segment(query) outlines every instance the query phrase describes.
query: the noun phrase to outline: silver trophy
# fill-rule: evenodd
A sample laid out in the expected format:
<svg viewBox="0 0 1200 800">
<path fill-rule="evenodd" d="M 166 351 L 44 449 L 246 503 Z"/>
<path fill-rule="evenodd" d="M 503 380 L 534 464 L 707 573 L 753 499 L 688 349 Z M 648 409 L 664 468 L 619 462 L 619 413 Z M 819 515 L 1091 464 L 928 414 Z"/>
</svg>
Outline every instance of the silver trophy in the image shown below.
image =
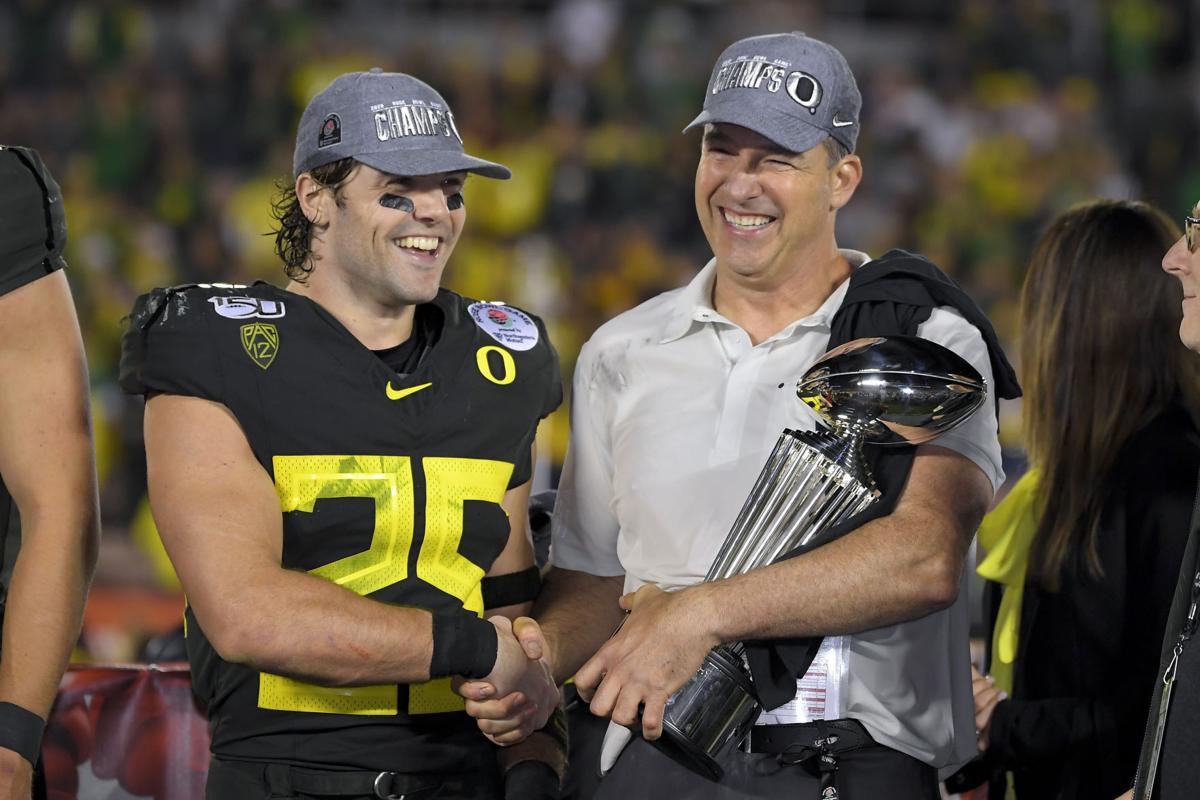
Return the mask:
<svg viewBox="0 0 1200 800">
<path fill-rule="evenodd" d="M 704 580 L 718 580 L 768 565 L 782 555 L 819 537 L 823 532 L 867 508 L 880 494 L 863 458 L 864 441 L 879 445 L 911 445 L 927 442 L 967 419 L 985 401 L 986 385 L 979 373 L 956 353 L 927 340 L 903 335 L 854 340 L 827 353 L 806 372 L 797 385 L 797 397 L 816 411 L 833 429 L 814 431 L 784 429 Z M 724 774 L 716 758 L 744 738 L 761 711 L 740 642 L 714 647 L 694 676 L 666 702 L 662 736 L 653 743 L 677 761 L 716 781 Z"/>
</svg>

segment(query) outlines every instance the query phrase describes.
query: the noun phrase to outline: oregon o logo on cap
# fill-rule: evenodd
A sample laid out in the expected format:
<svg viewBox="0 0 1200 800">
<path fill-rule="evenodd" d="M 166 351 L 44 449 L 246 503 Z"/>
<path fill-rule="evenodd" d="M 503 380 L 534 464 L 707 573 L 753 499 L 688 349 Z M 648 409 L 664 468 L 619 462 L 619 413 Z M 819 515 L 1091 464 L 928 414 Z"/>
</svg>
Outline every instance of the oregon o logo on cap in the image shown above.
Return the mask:
<svg viewBox="0 0 1200 800">
<path fill-rule="evenodd" d="M 823 91 L 820 83 L 810 74 L 800 71 L 794 71 L 788 76 L 786 86 L 788 95 L 798 104 L 808 109 L 814 115 L 817 107 L 821 102 Z"/>
</svg>

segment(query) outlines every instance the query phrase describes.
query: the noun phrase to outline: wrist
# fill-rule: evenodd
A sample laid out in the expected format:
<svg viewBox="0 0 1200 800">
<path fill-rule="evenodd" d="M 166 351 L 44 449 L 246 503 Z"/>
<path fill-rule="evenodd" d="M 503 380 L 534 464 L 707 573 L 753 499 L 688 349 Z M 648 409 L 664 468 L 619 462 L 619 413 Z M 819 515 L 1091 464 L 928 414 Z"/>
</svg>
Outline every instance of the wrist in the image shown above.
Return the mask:
<svg viewBox="0 0 1200 800">
<path fill-rule="evenodd" d="M 456 675 L 471 679 L 480 679 L 492 672 L 497 659 L 499 642 L 497 629 L 493 624 L 465 610 L 450 612 L 433 612 L 431 626 L 432 650 L 430 666 L 430 679 Z"/>
<path fill-rule="evenodd" d="M 721 593 L 716 583 L 700 583 L 682 590 L 687 593 L 687 603 L 693 610 L 692 617 L 696 632 L 711 649 L 725 642 L 737 640 L 738 636 L 732 634 L 727 628 L 727 613 L 728 609 L 724 609 L 719 601 Z"/>
<path fill-rule="evenodd" d="M 541 627 L 541 633 L 543 645 L 541 660 L 546 664 L 556 685 L 560 686 L 571 676 L 559 677 L 557 665 L 560 659 L 558 650 L 559 638 L 553 633 Z"/>
<path fill-rule="evenodd" d="M 31 765 L 38 759 L 45 722 L 39 715 L 20 706 L 9 702 L 0 702 L 0 748 L 13 752 Z"/>
</svg>

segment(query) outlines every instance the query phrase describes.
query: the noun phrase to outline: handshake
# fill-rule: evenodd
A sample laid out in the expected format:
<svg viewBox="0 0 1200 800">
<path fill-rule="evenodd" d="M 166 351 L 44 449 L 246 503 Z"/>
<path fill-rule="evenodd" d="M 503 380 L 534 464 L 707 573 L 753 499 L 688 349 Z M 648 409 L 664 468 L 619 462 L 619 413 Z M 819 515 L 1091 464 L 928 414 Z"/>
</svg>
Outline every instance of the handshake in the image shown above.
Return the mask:
<svg viewBox="0 0 1200 800">
<path fill-rule="evenodd" d="M 466 712 L 476 720 L 481 731 L 490 741 L 502 747 L 520 743 L 533 732 L 544 726 L 559 702 L 559 692 L 549 663 L 545 657 L 546 646 L 540 627 L 532 618 L 520 617 L 514 622 L 503 616 L 494 616 L 488 619 L 497 629 L 497 657 L 492 671 L 482 679 L 472 680 L 456 679 L 453 685 L 456 692 L 466 700 Z"/>
</svg>

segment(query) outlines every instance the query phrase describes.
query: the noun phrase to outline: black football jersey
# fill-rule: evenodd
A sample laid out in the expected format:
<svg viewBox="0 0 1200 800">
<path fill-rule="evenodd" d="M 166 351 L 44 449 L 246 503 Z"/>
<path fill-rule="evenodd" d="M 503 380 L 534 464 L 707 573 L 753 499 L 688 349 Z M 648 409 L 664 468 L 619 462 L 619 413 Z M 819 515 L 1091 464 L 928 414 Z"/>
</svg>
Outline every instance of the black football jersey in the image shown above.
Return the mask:
<svg viewBox="0 0 1200 800">
<path fill-rule="evenodd" d="M 153 291 L 137 300 L 122 346 L 121 385 L 129 393 L 175 393 L 224 403 L 239 421 L 259 462 L 275 481 L 283 517 L 282 566 L 323 577 L 380 602 L 440 610 L 465 609 L 482 615 L 481 579 L 508 540 L 509 523 L 500 503 L 506 492 L 530 479 L 530 449 L 538 421 L 556 408 L 562 399 L 557 359 L 541 320 L 511 306 L 473 301 L 442 289 L 433 302 L 444 320 L 436 342 L 411 374 L 397 374 L 316 302 L 265 283 L 244 287 L 200 285 Z M 492 760 L 490 747 L 445 679 L 410 685 L 323 687 L 225 662 L 212 648 L 189 609 L 185 620 L 194 687 L 209 708 L 214 754 L 226 758 L 369 770 L 462 771 Z"/>
</svg>

